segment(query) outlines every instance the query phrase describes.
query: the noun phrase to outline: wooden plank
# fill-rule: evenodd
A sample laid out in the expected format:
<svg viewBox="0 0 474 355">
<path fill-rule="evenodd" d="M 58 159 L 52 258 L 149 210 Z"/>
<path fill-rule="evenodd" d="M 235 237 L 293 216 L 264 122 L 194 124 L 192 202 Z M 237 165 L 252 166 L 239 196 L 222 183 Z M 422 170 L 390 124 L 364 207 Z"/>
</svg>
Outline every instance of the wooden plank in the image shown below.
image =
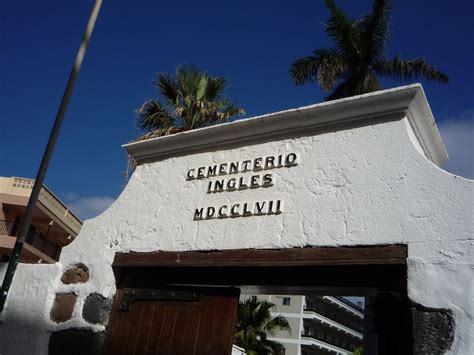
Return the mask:
<svg viewBox="0 0 474 355">
<path fill-rule="evenodd" d="M 166 306 L 159 303 L 154 303 L 154 313 L 152 321 L 152 328 L 147 340 L 148 344 L 146 351 L 144 354 L 149 355 L 155 355 L 157 351 L 160 342 L 162 331 L 163 325 L 165 321 L 165 314 Z"/>
<path fill-rule="evenodd" d="M 240 289 L 235 288 L 230 290 L 228 295 L 221 295 L 217 299 L 213 323 L 213 328 L 211 332 L 212 342 L 216 347 L 212 350 L 217 354 L 231 354 L 232 348 L 233 336 L 226 340 L 222 339 L 222 334 L 233 334 L 237 316 L 237 310 L 239 301 Z"/>
<path fill-rule="evenodd" d="M 144 303 L 144 308 L 142 316 L 142 324 L 140 328 L 141 337 L 141 341 L 137 341 L 134 354 L 139 354 L 139 355 L 147 353 L 150 340 L 150 335 L 154 326 L 157 326 L 153 323 L 155 312 L 155 308 L 152 303 Z"/>
<path fill-rule="evenodd" d="M 201 310 L 196 307 L 188 309 L 188 316 L 186 322 L 182 331 L 185 341 L 181 345 L 179 354 L 185 355 L 190 354 L 194 354 L 196 350 L 197 338 L 199 333 L 201 318 Z"/>
<path fill-rule="evenodd" d="M 162 330 L 160 336 L 157 354 L 170 354 L 174 352 L 172 346 L 173 338 L 177 330 L 176 328 L 176 324 L 178 313 L 178 308 L 171 301 L 169 306 L 165 308 L 164 313 L 164 321 L 162 324 Z"/>
<path fill-rule="evenodd" d="M 124 354 L 131 355 L 135 354 L 135 351 L 138 341 L 142 336 L 141 326 L 143 318 L 144 312 L 144 308 L 145 308 L 143 303 L 137 303 L 131 305 L 129 314 L 130 318 L 130 327 L 127 335 L 124 342 L 123 347 L 125 349 Z"/>
<path fill-rule="evenodd" d="M 197 355 L 204 355 L 209 354 L 209 348 L 211 344 L 211 331 L 212 323 L 214 316 L 214 305 L 209 305 L 209 302 L 200 302 L 205 303 L 200 310 L 201 311 L 201 315 L 199 327 L 197 335 L 195 351 L 194 354 Z"/>
<path fill-rule="evenodd" d="M 189 307 L 176 305 L 177 311 L 175 323 L 174 331 L 171 344 L 171 349 L 173 349 L 174 353 L 179 354 L 184 342 L 189 340 L 184 338 L 184 330 L 186 327 L 186 323 L 188 320 L 188 312 L 190 311 Z"/>
<path fill-rule="evenodd" d="M 407 245 L 382 245 L 380 246 L 358 247 L 330 247 L 308 248 L 299 248 L 268 250 L 236 250 L 214 251 L 163 252 L 125 253 L 116 254 L 113 264 L 114 267 L 150 267 L 165 266 L 182 267 L 191 266 L 195 267 L 218 266 L 286 266 L 321 265 L 343 265 L 406 264 L 407 250 Z"/>
</svg>

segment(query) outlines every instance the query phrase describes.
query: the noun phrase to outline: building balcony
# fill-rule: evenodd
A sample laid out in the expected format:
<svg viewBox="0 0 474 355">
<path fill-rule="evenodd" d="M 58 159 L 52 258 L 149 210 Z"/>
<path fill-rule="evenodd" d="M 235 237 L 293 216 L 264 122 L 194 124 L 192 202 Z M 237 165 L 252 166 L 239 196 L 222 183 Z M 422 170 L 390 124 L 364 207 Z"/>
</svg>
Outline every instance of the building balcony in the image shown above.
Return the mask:
<svg viewBox="0 0 474 355">
<path fill-rule="evenodd" d="M 48 240 L 48 236 L 37 232 L 35 226 L 31 226 L 29 230 L 23 252 L 21 258 L 20 262 L 33 263 L 42 262 L 51 263 L 55 263 L 59 258 L 61 250 L 61 246 L 54 242 L 54 240 Z M 6 220 L 0 220 L 0 255 L 9 255 L 13 249 L 17 236 L 15 235 L 19 230 L 20 225 L 14 221 Z"/>
<path fill-rule="evenodd" d="M 82 221 L 71 212 L 47 187 L 43 185 L 40 192 L 38 199 L 37 207 L 43 211 L 49 218 L 53 219 L 72 235 L 76 236 L 79 232 L 82 226 Z M 7 204 L 26 207 L 35 180 L 23 178 L 12 177 L 10 178 L 0 178 L 0 203 Z"/>
<path fill-rule="evenodd" d="M 317 302 L 307 302 L 304 308 L 304 314 L 310 317 L 314 314 L 317 319 L 318 315 L 322 316 L 320 320 L 332 326 L 338 327 L 343 330 L 351 333 L 356 336 L 363 332 L 363 324 L 361 319 L 352 318 L 338 312 L 331 310 L 327 305 Z"/>
<path fill-rule="evenodd" d="M 301 337 L 304 341 L 304 338 L 310 339 L 314 339 L 321 343 L 312 344 L 324 347 L 327 349 L 338 352 L 343 352 L 352 353 L 353 350 L 361 345 L 359 342 L 353 342 L 342 340 L 339 337 L 330 335 L 310 329 L 305 329 L 301 335 Z M 340 351 L 331 347 L 336 347 L 344 351 Z M 306 345 L 312 345 L 311 343 Z"/>
<path fill-rule="evenodd" d="M 350 307 L 358 311 L 363 314 L 364 313 L 364 309 L 361 307 L 357 305 L 345 298 L 340 296 L 331 296 L 331 297 L 336 299 L 340 301 Z"/>
<path fill-rule="evenodd" d="M 322 315 L 317 312 L 305 310 L 303 314 L 303 319 L 306 320 L 318 321 L 321 325 L 331 327 L 329 328 L 334 328 L 341 332 L 348 334 L 358 339 L 363 339 L 363 329 L 357 330 L 353 328 L 348 327 L 337 322 L 332 319 Z"/>
<path fill-rule="evenodd" d="M 79 232 L 83 223 L 49 190 L 43 185 L 36 205 L 33 210 L 31 222 L 20 261 L 26 263 L 55 263 L 59 258 L 62 248 L 72 242 Z M 20 227 L 33 186 L 35 180 L 14 177 L 10 178 L 0 177 L 0 261 L 7 261 L 11 255 Z"/>
</svg>

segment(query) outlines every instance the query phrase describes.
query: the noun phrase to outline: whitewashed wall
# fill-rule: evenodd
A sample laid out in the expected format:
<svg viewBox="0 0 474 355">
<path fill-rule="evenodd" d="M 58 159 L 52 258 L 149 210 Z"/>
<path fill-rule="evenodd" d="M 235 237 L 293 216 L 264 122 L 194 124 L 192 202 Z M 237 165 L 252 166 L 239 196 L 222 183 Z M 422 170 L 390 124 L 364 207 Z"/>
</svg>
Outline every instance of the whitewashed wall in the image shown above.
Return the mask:
<svg viewBox="0 0 474 355">
<path fill-rule="evenodd" d="M 45 354 L 47 350 L 49 332 L 72 327 L 88 327 L 100 331 L 103 326 L 92 326 L 81 318 L 82 303 L 89 293 L 96 292 L 108 297 L 116 293 L 111 264 L 116 252 L 164 250 L 171 251 L 256 248 L 283 248 L 313 246 L 346 246 L 403 243 L 408 245 L 408 291 L 411 300 L 429 307 L 452 309 L 456 324 L 455 338 L 450 354 L 474 354 L 473 299 L 473 206 L 474 198 L 473 181 L 452 175 L 442 170 L 425 157 L 406 117 L 395 120 L 389 120 L 352 127 L 307 131 L 308 135 L 260 143 L 237 145 L 231 149 L 215 149 L 211 152 L 199 152 L 140 165 L 122 194 L 108 210 L 96 218 L 86 221 L 80 234 L 73 243 L 63 250 L 60 261 L 55 265 L 20 265 L 11 292 L 0 328 L 0 354 Z M 187 181 L 186 174 L 189 168 L 295 152 L 298 156 L 298 166 L 274 169 L 274 186 L 249 190 L 207 194 L 207 179 Z M 277 215 L 193 221 L 194 209 L 199 207 L 278 199 L 284 202 L 283 212 Z M 74 290 L 79 296 L 73 320 L 58 325 L 48 319 L 55 293 Z M 62 273 L 75 262 L 84 264 L 90 269 L 90 281 L 84 284 L 64 285 L 59 280 Z"/>
</svg>

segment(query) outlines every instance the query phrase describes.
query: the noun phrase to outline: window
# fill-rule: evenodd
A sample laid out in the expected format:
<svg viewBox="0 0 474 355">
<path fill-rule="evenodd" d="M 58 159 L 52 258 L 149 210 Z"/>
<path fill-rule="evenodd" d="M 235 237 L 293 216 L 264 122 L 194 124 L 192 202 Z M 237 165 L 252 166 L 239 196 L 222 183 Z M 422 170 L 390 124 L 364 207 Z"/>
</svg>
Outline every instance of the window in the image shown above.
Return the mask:
<svg viewBox="0 0 474 355">
<path fill-rule="evenodd" d="M 289 297 L 283 297 L 282 301 L 282 305 L 290 305 L 290 302 L 291 298 Z"/>
</svg>

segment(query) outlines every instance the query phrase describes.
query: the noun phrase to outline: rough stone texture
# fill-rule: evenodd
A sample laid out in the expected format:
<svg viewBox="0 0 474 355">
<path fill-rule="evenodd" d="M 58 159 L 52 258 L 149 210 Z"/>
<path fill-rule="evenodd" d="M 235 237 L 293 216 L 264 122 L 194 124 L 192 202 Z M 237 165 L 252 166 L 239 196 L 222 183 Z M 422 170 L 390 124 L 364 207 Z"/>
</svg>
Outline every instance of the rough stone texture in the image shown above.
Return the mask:
<svg viewBox="0 0 474 355">
<path fill-rule="evenodd" d="M 435 309 L 422 306 L 418 304 L 414 304 L 412 308 L 414 346 L 413 353 L 421 355 L 441 355 L 446 353 L 451 347 L 453 342 L 455 330 L 455 324 L 451 310 L 443 309 Z"/>
<path fill-rule="evenodd" d="M 77 299 L 77 295 L 74 293 L 65 293 L 61 294 L 56 294 L 50 314 L 50 319 L 57 323 L 64 322 L 71 319 Z"/>
<path fill-rule="evenodd" d="M 106 298 L 101 295 L 96 293 L 91 293 L 86 299 L 83 308 L 82 317 L 88 322 L 92 324 L 96 324 L 107 325 L 109 318 L 110 312 L 112 308 L 113 298 Z"/>
<path fill-rule="evenodd" d="M 102 349 L 105 337 L 105 332 L 95 332 L 90 329 L 85 329 L 73 328 L 52 333 L 50 337 L 48 354 L 51 355 L 99 355 L 102 353 Z"/>
<path fill-rule="evenodd" d="M 89 279 L 89 272 L 87 267 L 81 264 L 77 264 L 70 268 L 65 272 L 63 274 L 61 278 L 62 283 L 67 284 L 84 283 L 88 281 Z"/>
</svg>

